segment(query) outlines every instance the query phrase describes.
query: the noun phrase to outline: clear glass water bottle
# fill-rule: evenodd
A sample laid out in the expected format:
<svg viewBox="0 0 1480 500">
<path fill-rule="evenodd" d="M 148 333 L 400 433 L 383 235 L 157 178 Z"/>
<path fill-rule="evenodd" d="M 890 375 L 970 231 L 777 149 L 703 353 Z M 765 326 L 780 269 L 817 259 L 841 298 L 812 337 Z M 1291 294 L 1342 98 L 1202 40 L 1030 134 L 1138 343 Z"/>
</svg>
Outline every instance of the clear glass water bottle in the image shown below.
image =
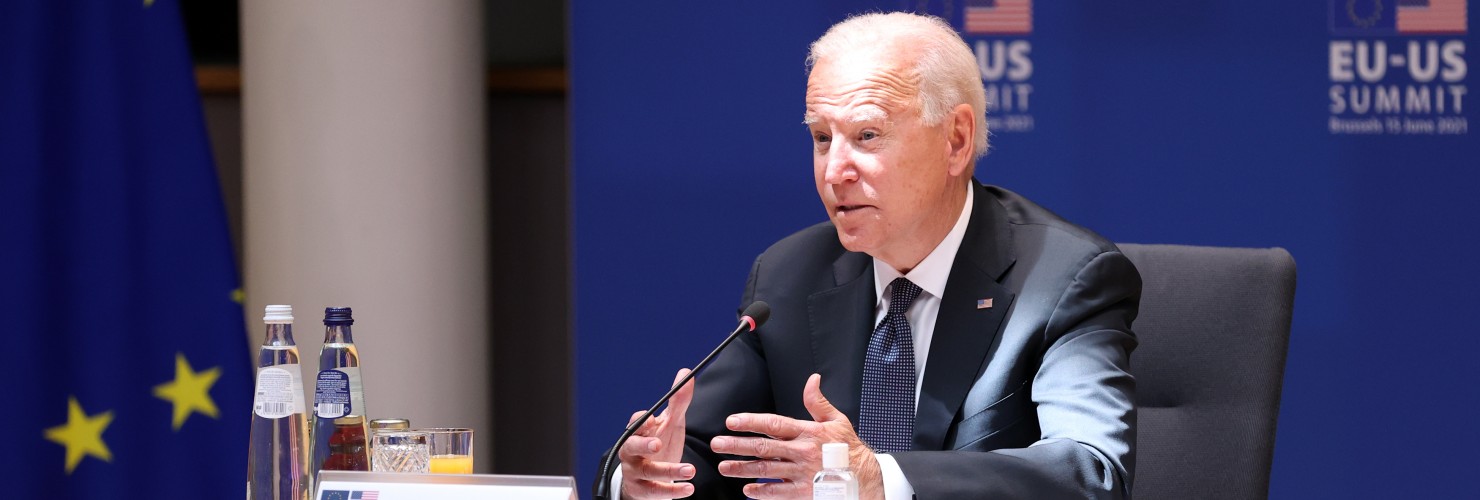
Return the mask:
<svg viewBox="0 0 1480 500">
<path fill-rule="evenodd" d="M 268 305 L 265 313 L 266 335 L 259 352 L 249 450 L 249 468 L 247 486 L 247 500 L 307 500 L 311 493 L 309 458 L 309 437 L 302 375 L 297 347 L 292 336 L 292 308 L 287 305 Z"/>
<path fill-rule="evenodd" d="M 847 443 L 826 443 L 822 445 L 823 469 L 813 476 L 813 500 L 859 500 L 859 485 L 855 476 L 849 467 L 849 451 Z"/>
<path fill-rule="evenodd" d="M 354 322 L 351 307 L 331 307 L 324 310 L 325 335 L 319 359 L 319 371 L 316 379 L 314 407 L 315 423 L 313 427 L 314 445 L 313 461 L 315 478 L 318 470 L 347 470 L 370 471 L 370 457 L 367 442 L 367 421 L 358 353 L 350 330 Z"/>
</svg>

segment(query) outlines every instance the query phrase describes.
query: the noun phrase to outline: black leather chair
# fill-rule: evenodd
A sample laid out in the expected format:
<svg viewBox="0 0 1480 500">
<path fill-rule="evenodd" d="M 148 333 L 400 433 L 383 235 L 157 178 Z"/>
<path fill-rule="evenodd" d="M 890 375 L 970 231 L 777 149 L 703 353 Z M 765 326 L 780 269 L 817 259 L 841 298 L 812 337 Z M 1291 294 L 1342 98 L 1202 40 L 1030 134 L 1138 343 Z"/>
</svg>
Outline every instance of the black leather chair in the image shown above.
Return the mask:
<svg viewBox="0 0 1480 500">
<path fill-rule="evenodd" d="M 1133 493 L 1135 499 L 1247 499 L 1267 497 L 1296 281 L 1296 265 L 1288 252 L 1281 248 L 1259 249 L 1123 244 L 1119 247 L 1138 268 L 1145 284 L 1139 315 L 1133 326 L 1140 343 L 1130 363 L 1137 382 L 1138 422 Z"/>
</svg>

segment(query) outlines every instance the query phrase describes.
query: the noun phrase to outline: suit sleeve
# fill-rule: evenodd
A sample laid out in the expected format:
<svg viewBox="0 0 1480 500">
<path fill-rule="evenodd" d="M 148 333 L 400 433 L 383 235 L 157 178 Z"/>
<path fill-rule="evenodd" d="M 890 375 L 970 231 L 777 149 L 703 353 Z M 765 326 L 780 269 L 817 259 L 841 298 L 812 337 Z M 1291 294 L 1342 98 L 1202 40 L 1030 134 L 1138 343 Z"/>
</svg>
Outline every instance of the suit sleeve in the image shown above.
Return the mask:
<svg viewBox="0 0 1480 500">
<path fill-rule="evenodd" d="M 1116 250 L 1093 256 L 1066 287 L 1047 322 L 1041 343 L 1044 347 L 1040 365 L 1032 380 L 1031 391 L 1041 431 L 1040 439 L 1028 447 L 988 451 L 917 451 L 892 454 L 920 498 L 1022 498 L 1045 499 L 1072 498 L 1129 498 L 1135 460 L 1131 445 L 1135 439 L 1134 379 L 1129 373 L 1129 356 L 1137 343 L 1130 326 L 1137 313 L 1141 287 L 1140 277 L 1131 262 Z"/>
</svg>

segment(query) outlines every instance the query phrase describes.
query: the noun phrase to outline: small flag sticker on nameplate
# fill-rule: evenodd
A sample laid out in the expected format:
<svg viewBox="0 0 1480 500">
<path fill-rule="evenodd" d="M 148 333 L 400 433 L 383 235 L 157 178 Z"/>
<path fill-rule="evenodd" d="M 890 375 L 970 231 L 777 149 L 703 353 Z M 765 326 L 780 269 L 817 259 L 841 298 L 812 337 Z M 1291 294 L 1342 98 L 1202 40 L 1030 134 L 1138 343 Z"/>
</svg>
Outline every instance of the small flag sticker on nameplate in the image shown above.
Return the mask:
<svg viewBox="0 0 1480 500">
<path fill-rule="evenodd" d="M 993 307 L 993 298 L 985 298 L 977 301 L 977 309 L 988 309 Z"/>
</svg>

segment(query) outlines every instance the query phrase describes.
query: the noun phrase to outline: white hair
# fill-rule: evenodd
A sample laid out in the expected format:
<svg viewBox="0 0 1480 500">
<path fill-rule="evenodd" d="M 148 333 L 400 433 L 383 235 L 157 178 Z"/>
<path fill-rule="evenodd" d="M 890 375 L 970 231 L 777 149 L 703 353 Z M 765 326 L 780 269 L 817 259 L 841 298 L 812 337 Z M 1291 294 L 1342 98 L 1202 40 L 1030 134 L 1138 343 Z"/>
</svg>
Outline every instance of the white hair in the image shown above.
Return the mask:
<svg viewBox="0 0 1480 500">
<path fill-rule="evenodd" d="M 988 143 L 988 131 L 985 117 L 986 97 L 974 52 L 951 26 L 938 17 L 902 12 L 870 13 L 853 16 L 833 26 L 811 45 L 806 63 L 809 72 L 818 61 L 857 51 L 873 51 L 883 47 L 896 47 L 895 42 L 910 42 L 907 47 L 919 50 L 913 69 L 920 80 L 917 98 L 923 121 L 928 126 L 939 125 L 959 104 L 970 104 L 976 120 L 975 155 L 979 157 L 986 154 Z"/>
</svg>

